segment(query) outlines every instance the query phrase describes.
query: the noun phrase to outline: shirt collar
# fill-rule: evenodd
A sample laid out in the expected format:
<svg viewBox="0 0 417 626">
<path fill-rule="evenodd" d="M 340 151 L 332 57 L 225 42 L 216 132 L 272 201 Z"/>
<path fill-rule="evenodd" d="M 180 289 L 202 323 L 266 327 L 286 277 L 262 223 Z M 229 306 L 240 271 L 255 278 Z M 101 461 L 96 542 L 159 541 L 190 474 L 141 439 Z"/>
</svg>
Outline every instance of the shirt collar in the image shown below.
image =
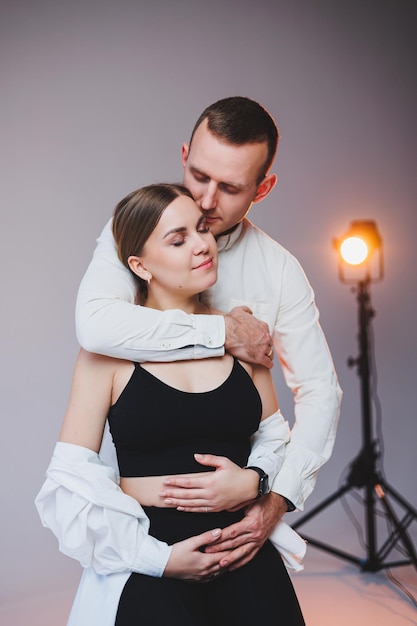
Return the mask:
<svg viewBox="0 0 417 626">
<path fill-rule="evenodd" d="M 221 235 L 217 240 L 218 252 L 226 251 L 231 248 L 241 235 L 242 233 L 244 220 L 242 220 L 237 226 L 234 231 L 230 233 L 225 235 Z"/>
</svg>

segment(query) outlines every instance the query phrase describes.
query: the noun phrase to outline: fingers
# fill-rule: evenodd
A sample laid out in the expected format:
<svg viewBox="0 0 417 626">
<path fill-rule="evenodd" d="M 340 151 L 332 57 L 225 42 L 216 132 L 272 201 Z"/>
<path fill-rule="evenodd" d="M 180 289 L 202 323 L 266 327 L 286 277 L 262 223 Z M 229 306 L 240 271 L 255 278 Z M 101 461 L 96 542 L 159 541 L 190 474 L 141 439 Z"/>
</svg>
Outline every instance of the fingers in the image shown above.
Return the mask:
<svg viewBox="0 0 417 626">
<path fill-rule="evenodd" d="M 247 528 L 245 520 L 242 520 L 223 529 L 221 538 L 220 538 L 212 545 L 206 549 L 206 552 L 210 553 L 236 550 L 237 548 L 244 547 L 254 540 Z"/>
<path fill-rule="evenodd" d="M 207 504 L 193 504 L 185 501 L 181 504 L 175 504 L 175 508 L 179 511 L 183 512 L 198 513 L 208 513 L 213 512 L 213 508 L 212 508 Z"/>
<path fill-rule="evenodd" d="M 219 561 L 219 567 L 223 570 L 232 571 L 241 567 L 250 561 L 262 546 L 251 542 L 252 543 L 247 543 L 233 550 L 231 549 L 222 551 L 222 555 Z M 208 552 L 207 548 L 205 552 Z"/>
<path fill-rule="evenodd" d="M 214 472 L 205 472 L 203 473 L 187 474 L 183 474 L 171 476 L 164 479 L 163 484 L 172 487 L 176 487 L 184 489 L 190 489 L 194 488 L 196 489 L 204 487 L 208 480 Z"/>
<path fill-rule="evenodd" d="M 262 365 L 268 369 L 271 369 L 273 366 L 273 360 L 269 357 L 266 355 L 259 357 L 258 361 L 254 359 L 254 362 L 259 364 Z"/>
<path fill-rule="evenodd" d="M 209 503 L 206 499 L 200 498 L 196 495 L 192 499 L 192 494 L 186 498 L 178 497 L 170 494 L 166 494 L 166 496 L 161 496 L 165 499 L 163 501 L 166 506 L 170 507 L 174 507 L 181 511 L 204 512 L 208 512 Z"/>
<path fill-rule="evenodd" d="M 253 543 L 253 546 L 249 545 L 245 547 L 245 549 L 240 548 L 234 551 L 228 553 L 226 557 L 221 559 L 220 563 L 220 567 L 226 569 L 227 567 L 227 571 L 233 571 L 245 565 L 252 560 L 260 548 L 260 547 Z"/>
<path fill-rule="evenodd" d="M 174 544 L 164 571 L 164 576 L 198 582 L 205 582 L 220 574 L 223 570 L 220 564 L 221 560 L 227 557 L 227 552 L 221 552 L 214 554 L 208 554 L 204 551 L 213 541 L 217 541 L 221 536 L 221 529 L 216 528 Z"/>
<path fill-rule="evenodd" d="M 225 316 L 226 334 L 225 346 L 227 351 L 242 360 L 263 365 L 269 369 L 272 367 L 272 339 L 270 334 L 268 325 L 255 317 L 244 307 L 237 307 Z"/>
<path fill-rule="evenodd" d="M 179 511 L 193 513 L 208 513 L 217 512 L 221 510 L 218 505 L 205 498 L 186 499 L 166 496 L 163 501 L 166 506 L 170 508 L 175 508 Z"/>
<path fill-rule="evenodd" d="M 273 359 L 274 357 L 273 350 L 272 346 L 270 346 L 267 353 L 262 357 L 262 364 L 269 369 L 273 367 Z"/>
<path fill-rule="evenodd" d="M 242 306 L 234 307 L 231 312 L 235 312 L 235 313 L 239 311 L 243 311 L 249 313 L 249 314 L 253 314 L 252 310 L 248 307 L 244 305 Z"/>
<path fill-rule="evenodd" d="M 217 541 L 221 538 L 222 533 L 222 529 L 217 528 L 193 537 L 189 539 L 194 545 L 195 548 L 199 548 L 213 543 Z"/>
<path fill-rule="evenodd" d="M 194 454 L 194 457 L 197 462 L 202 465 L 217 468 L 222 468 L 228 460 L 226 457 L 209 454 Z"/>
<path fill-rule="evenodd" d="M 171 507 L 186 507 L 190 510 L 203 512 L 207 506 L 209 506 L 213 497 L 212 490 L 205 488 L 205 484 L 197 488 L 188 488 L 180 486 L 174 486 L 165 488 L 158 494 L 160 498 L 162 498 L 165 505 Z M 186 510 L 182 508 L 178 510 Z"/>
</svg>

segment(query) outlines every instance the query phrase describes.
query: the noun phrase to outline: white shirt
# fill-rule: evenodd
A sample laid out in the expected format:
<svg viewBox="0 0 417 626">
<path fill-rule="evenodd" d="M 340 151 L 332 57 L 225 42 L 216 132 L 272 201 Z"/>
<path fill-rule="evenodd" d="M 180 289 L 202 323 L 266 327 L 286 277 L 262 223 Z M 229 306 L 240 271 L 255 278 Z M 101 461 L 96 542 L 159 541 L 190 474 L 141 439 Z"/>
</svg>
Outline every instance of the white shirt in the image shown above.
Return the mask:
<svg viewBox="0 0 417 626">
<path fill-rule="evenodd" d="M 318 470 L 330 457 L 334 443 L 342 395 L 326 340 L 319 323 L 319 313 L 315 304 L 313 291 L 299 263 L 287 250 L 245 219 L 232 234 L 219 238 L 219 279 L 210 294 L 214 307 L 226 312 L 239 305 L 247 305 L 258 318 L 268 323 L 286 382 L 295 395 L 295 422 L 282 467 L 271 488 L 286 497 L 302 510 L 306 499 L 314 487 Z M 217 356 L 224 353 L 225 330 L 223 316 L 188 315 L 181 311 L 159 311 L 134 305 L 136 290 L 134 278 L 118 259 L 109 220 L 101 234 L 93 257 L 79 288 L 76 307 L 76 329 L 79 342 L 87 350 L 134 361 L 173 360 Z"/>
<path fill-rule="evenodd" d="M 35 503 L 44 526 L 49 527 L 58 539 L 61 552 L 78 560 L 84 568 L 67 626 L 114 626 L 117 608 L 123 588 L 131 573 L 136 572 L 157 577 L 162 576 L 167 561 L 171 552 L 171 547 L 148 534 L 149 520 L 138 502 L 123 492 L 118 485 L 117 474 L 103 462 L 98 454 L 84 447 L 58 442 L 47 471 L 47 478 L 36 498 Z M 280 552 L 287 567 L 299 572 L 303 569 L 302 562 L 306 549 L 305 543 L 293 529 L 280 520 L 269 539 Z M 284 419 L 278 413 L 268 418 L 272 423 L 275 433 L 278 459 L 286 438 L 287 427 Z M 258 448 L 261 454 L 271 448 L 271 442 L 266 440 L 271 436 L 271 427 L 265 432 L 261 430 L 254 436 L 260 439 Z M 250 461 L 258 464 L 259 460 L 252 450 Z"/>
</svg>

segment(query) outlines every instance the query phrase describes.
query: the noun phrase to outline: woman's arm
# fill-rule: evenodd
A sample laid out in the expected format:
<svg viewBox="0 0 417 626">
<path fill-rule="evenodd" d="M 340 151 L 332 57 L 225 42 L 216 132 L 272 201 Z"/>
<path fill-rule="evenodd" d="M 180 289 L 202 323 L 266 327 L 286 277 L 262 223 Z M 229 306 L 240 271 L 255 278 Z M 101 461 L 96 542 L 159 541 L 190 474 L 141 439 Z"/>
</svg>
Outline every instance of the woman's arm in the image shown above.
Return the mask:
<svg viewBox="0 0 417 626">
<path fill-rule="evenodd" d="M 57 442 L 47 473 L 47 478 L 35 500 L 36 505 L 43 525 L 51 529 L 59 541 L 60 551 L 79 562 L 84 567 L 92 567 L 97 573 L 105 575 L 118 572 L 136 572 L 155 577 L 168 576 L 190 580 L 202 580 L 219 570 L 220 555 L 203 554 L 202 547 L 218 540 L 222 536 L 219 528 L 170 546 L 149 535 L 149 520 L 136 500 L 125 494 L 116 483 L 116 476 L 113 470 L 100 461 L 98 454 L 86 448 L 68 443 Z M 222 551 L 221 558 L 227 554 Z"/>
<path fill-rule="evenodd" d="M 59 437 L 60 442 L 72 444 L 88 448 L 97 453 L 101 445 L 107 414 L 112 402 L 112 393 L 115 368 L 118 361 L 100 355 L 87 352 L 82 348 L 78 355 L 74 369 L 68 406 L 64 418 Z"/>
<path fill-rule="evenodd" d="M 200 548 L 217 540 L 221 534 L 218 528 L 215 534 L 211 531 L 172 546 L 157 540 L 148 534 L 149 520 L 138 502 L 123 492 L 118 485 L 115 471 L 103 463 L 98 454 L 107 413 L 112 400 L 113 383 L 116 361 L 80 350 L 74 371 L 69 403 L 60 433 L 60 441 L 56 444 L 53 456 L 47 471 L 47 478 L 35 500 L 43 525 L 51 529 L 58 539 L 61 552 L 79 561 L 83 567 L 93 567 L 99 574 L 132 571 L 152 576 L 166 575 L 192 580 L 201 580 L 219 570 L 220 558 L 216 555 L 205 555 Z"/>
</svg>

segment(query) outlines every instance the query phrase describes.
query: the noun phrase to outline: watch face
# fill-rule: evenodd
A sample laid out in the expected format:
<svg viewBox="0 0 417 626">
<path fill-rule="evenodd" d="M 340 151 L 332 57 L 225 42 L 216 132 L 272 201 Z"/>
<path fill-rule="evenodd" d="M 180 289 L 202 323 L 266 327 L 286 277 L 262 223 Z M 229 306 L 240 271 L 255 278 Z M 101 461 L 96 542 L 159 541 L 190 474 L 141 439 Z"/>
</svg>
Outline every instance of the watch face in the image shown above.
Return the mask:
<svg viewBox="0 0 417 626">
<path fill-rule="evenodd" d="M 250 469 L 256 471 L 259 476 L 258 496 L 257 494 L 258 498 L 268 493 L 269 493 L 269 481 L 268 476 L 261 468 L 253 466 L 247 466 L 246 469 Z"/>
<path fill-rule="evenodd" d="M 262 496 L 268 493 L 268 478 L 267 474 L 264 474 L 264 475 L 260 477 L 259 488 L 259 495 Z"/>
</svg>

